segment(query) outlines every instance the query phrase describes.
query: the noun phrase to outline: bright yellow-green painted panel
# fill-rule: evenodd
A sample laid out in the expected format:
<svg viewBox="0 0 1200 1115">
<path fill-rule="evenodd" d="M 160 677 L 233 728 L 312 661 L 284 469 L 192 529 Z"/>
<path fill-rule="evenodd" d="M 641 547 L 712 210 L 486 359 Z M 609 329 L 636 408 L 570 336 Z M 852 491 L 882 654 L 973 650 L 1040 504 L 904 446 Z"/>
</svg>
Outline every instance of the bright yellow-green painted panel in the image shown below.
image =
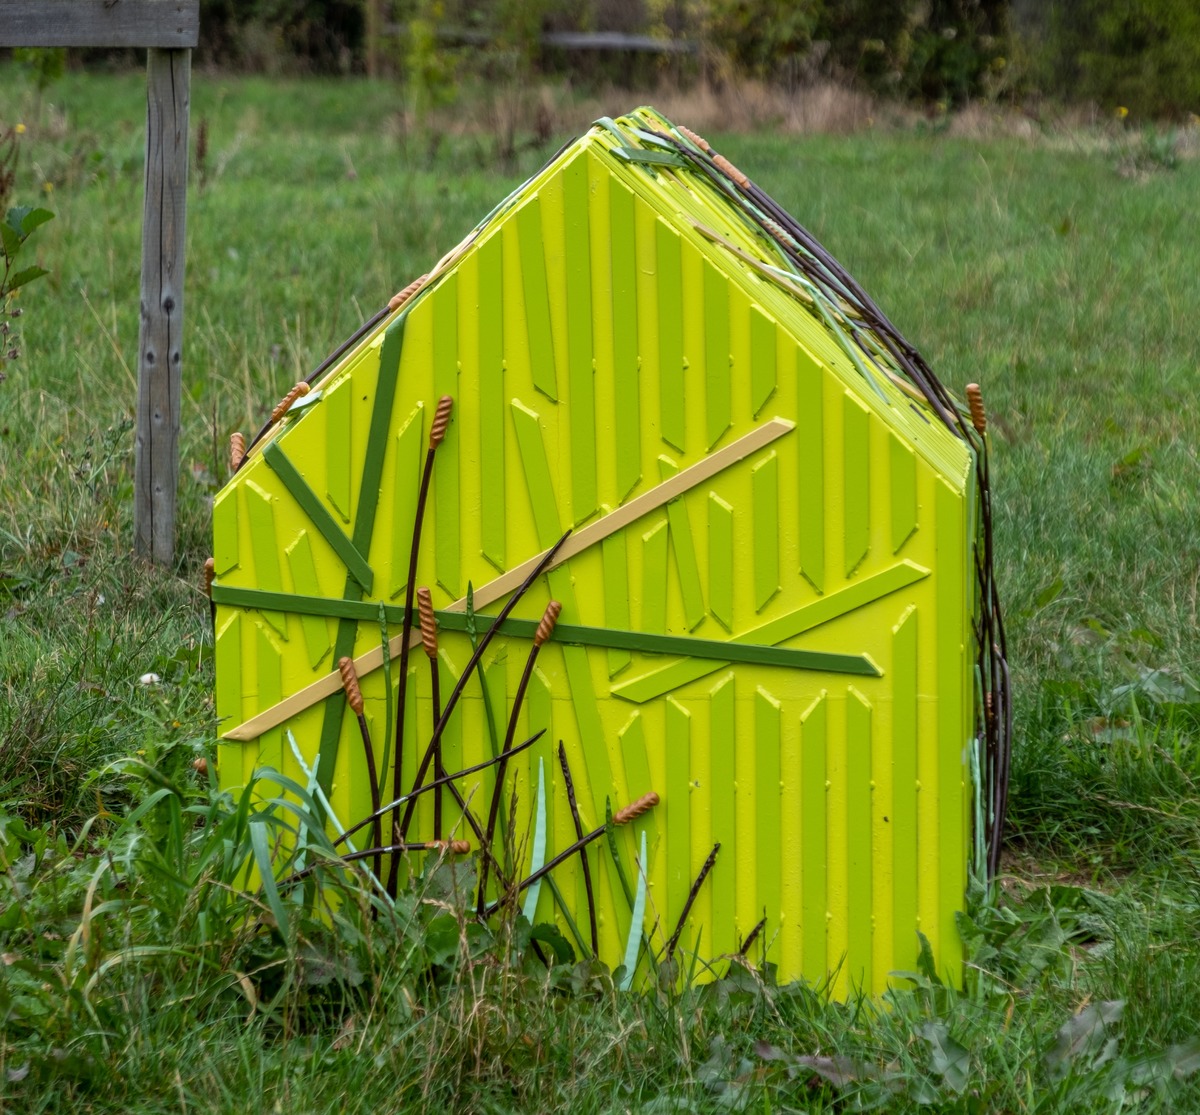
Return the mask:
<svg viewBox="0 0 1200 1115">
<path fill-rule="evenodd" d="M 867 656 L 880 676 L 854 676 L 766 665 L 717 665 L 643 701 L 623 698 L 621 688 L 665 665 L 633 638 L 622 648 L 546 645 L 518 732 L 549 725 L 548 738 L 511 762 L 504 795 L 518 795 L 516 847 L 528 847 L 540 759 L 548 798 L 549 856 L 574 838 L 553 742 L 564 741 L 585 826 L 652 788 L 664 799 L 651 815 L 616 835 L 628 878 L 641 830 L 648 832 L 649 931 L 661 950 L 714 843 L 722 847 L 680 934 L 679 955 L 697 948 L 705 961 L 737 950 L 766 914 L 753 954 L 780 964 L 780 977 L 819 980 L 838 967 L 837 993 L 886 990 L 889 971 L 912 967 L 918 929 L 951 979 L 959 978 L 961 950 L 952 921 L 966 883 L 965 744 L 971 721 L 969 565 L 973 527 L 963 493 L 971 462 L 959 443 L 888 383 L 880 399 L 803 305 L 696 229 L 701 224 L 749 252 L 761 252 L 743 222 L 702 185 L 620 160 L 606 133 L 589 133 L 514 198 L 447 271 L 405 307 L 399 368 L 381 370 L 382 327 L 318 385 L 340 408 L 326 421 L 323 399 L 286 421 L 278 443 L 350 534 L 370 501 L 375 525 L 364 551 L 383 603 L 402 603 L 417 480 L 438 395 L 454 396 L 451 433 L 437 454 L 416 572 L 440 609 L 542 551 L 569 526 L 595 523 L 780 416 L 795 426 L 596 542 L 536 583 L 513 615 L 536 621 L 552 594 L 564 604 L 561 623 L 608 630 L 658 631 L 722 644 L 750 630 L 786 631 L 791 614 L 852 589 L 853 605 L 783 641 L 788 648 Z M 220 497 L 216 544 L 224 560 L 218 586 L 362 600 L 344 565 L 256 452 Z M 314 665 L 320 629 L 353 631 L 354 655 L 379 646 L 380 626 L 218 605 L 218 712 L 227 728 L 320 678 L 331 666 L 327 653 Z M 256 743 L 221 745 L 221 782 L 236 786 L 269 743 L 288 765 L 282 731 L 290 729 L 310 766 L 316 760 L 325 709 L 316 704 Z M 615 965 L 623 954 L 630 909 L 606 846 L 593 854 L 601 956 Z M 344 824 L 367 811 L 362 743 L 352 715 L 342 718 L 330 800 Z M 401 784 L 407 787 L 433 724 L 428 662 L 418 650 L 412 658 Z M 501 735 L 530 644 L 500 637 L 484 660 Z M 468 765 L 492 753 L 478 683 L 471 683 L 446 752 Z M 361 490 L 373 412 L 390 373 L 397 383 L 380 448 L 378 492 Z M 362 677 L 377 759 L 392 745 L 383 671 Z M 470 655 L 465 635 L 443 631 L 443 698 Z M 578 864 L 572 860 L 554 873 L 577 925 L 587 931 Z M 485 815 L 495 776 L 487 771 L 463 783 L 476 815 Z M 432 836 L 433 802 L 417 809 L 412 835 Z M 267 645 L 277 649 L 277 681 L 258 664 Z M 343 452 L 333 453 L 328 431 L 348 427 Z M 537 915 L 562 919 L 544 888 Z M 443 796 L 447 828 L 459 814 Z"/>
</svg>

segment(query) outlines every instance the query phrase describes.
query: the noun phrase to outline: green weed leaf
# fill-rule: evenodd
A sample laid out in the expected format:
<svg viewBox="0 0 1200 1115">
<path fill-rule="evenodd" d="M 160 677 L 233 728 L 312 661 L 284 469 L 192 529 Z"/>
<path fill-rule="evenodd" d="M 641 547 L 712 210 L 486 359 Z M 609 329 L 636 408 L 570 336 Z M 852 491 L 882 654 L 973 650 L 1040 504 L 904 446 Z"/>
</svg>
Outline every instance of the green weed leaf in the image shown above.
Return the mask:
<svg viewBox="0 0 1200 1115">
<path fill-rule="evenodd" d="M 4 256 L 10 261 L 18 254 L 23 240 L 18 231 L 6 221 L 0 223 L 0 243 L 2 243 Z"/>
<path fill-rule="evenodd" d="M 23 206 L 11 207 L 7 212 L 4 223 L 22 239 L 24 238 L 23 229 L 25 218 L 33 212 L 33 207 Z"/>
<path fill-rule="evenodd" d="M 40 207 L 25 210 L 18 229 L 26 238 L 37 228 L 53 219 L 54 215 L 51 211 Z"/>
<path fill-rule="evenodd" d="M 575 960 L 575 951 L 567 939 L 555 925 L 543 923 L 534 927 L 531 932 L 530 940 L 539 942 L 548 946 L 554 954 L 556 961 L 562 964 L 573 964 Z"/>
<path fill-rule="evenodd" d="M 1065 586 L 1063 578 L 1059 577 L 1039 590 L 1034 600 L 1036 608 L 1041 609 L 1046 607 L 1060 596 L 1064 590 Z"/>
<path fill-rule="evenodd" d="M 943 982 L 938 976 L 931 946 L 927 937 L 922 933 L 918 932 L 919 942 L 919 952 L 917 964 L 919 973 L 934 986 L 941 987 Z"/>
<path fill-rule="evenodd" d="M 474 604 L 473 584 L 468 580 L 466 595 L 466 631 L 473 650 L 477 647 L 478 640 L 477 633 L 476 616 Z"/>
<path fill-rule="evenodd" d="M 848 1056 L 838 1055 L 802 1055 L 794 1059 L 795 1065 L 807 1069 L 836 1088 L 843 1089 L 868 1077 L 863 1065 Z"/>
<path fill-rule="evenodd" d="M 952 1037 L 947 1026 L 939 1020 L 932 1020 L 923 1024 L 917 1032 L 929 1043 L 933 1070 L 940 1076 L 948 1087 L 957 1094 L 961 1094 L 967 1087 L 970 1077 L 970 1055 L 967 1049 Z"/>
<path fill-rule="evenodd" d="M 443 913 L 434 918 L 425 929 L 424 949 L 430 963 L 436 965 L 445 965 L 451 962 L 458 954 L 460 938 L 460 928 L 458 922 L 452 915 Z"/>
<path fill-rule="evenodd" d="M 1115 1055 L 1117 1040 L 1108 1038 L 1108 1027 L 1121 1019 L 1125 1004 L 1122 999 L 1091 1004 L 1061 1026 L 1057 1032 L 1055 1044 L 1044 1056 L 1044 1063 L 1052 1079 L 1060 1079 L 1072 1072 L 1089 1072 L 1099 1067 Z"/>
<path fill-rule="evenodd" d="M 274 875 L 274 867 L 269 847 L 265 821 L 256 818 L 251 820 L 249 827 L 249 835 L 256 865 L 260 873 L 264 897 L 285 939 L 290 936 L 288 914 L 279 894 Z"/>
<path fill-rule="evenodd" d="M 1169 1067 L 1175 1079 L 1184 1079 L 1200 1072 L 1200 1037 L 1195 1037 L 1187 1042 L 1173 1045 L 1164 1053 L 1164 1060 Z"/>
<path fill-rule="evenodd" d="M 642 929 L 645 913 L 647 883 L 646 868 L 647 847 L 645 829 L 641 834 L 640 854 L 638 862 L 638 882 L 633 904 L 630 928 L 623 961 L 624 975 L 619 985 L 621 990 L 629 990 L 636 970 L 642 934 Z"/>
<path fill-rule="evenodd" d="M 534 874 L 543 866 L 545 859 L 547 827 L 544 761 L 539 756 L 535 814 L 535 825 L 531 851 L 530 874 Z M 525 917 L 532 925 L 540 895 L 541 880 L 539 879 L 528 888 L 522 910 Z"/>
</svg>

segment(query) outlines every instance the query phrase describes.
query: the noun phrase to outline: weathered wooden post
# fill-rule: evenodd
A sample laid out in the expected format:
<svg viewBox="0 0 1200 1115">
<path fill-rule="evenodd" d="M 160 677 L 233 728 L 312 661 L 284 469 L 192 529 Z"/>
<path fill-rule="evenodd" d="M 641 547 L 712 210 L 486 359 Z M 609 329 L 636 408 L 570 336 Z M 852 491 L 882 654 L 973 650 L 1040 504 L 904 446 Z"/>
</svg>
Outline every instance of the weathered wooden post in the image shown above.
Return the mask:
<svg viewBox="0 0 1200 1115">
<path fill-rule="evenodd" d="M 135 473 L 135 547 L 137 554 L 165 564 L 173 561 L 175 511 L 178 482 L 178 441 L 180 422 L 190 75 L 190 49 L 148 49 L 146 151 L 142 246 Z"/>
<path fill-rule="evenodd" d="M 139 341 L 135 479 L 135 551 L 140 555 L 165 564 L 173 561 L 182 363 L 183 292 L 191 49 L 198 43 L 199 0 L 0 0 L 0 47 L 81 47 L 144 48 L 148 49 L 146 155 Z"/>
</svg>

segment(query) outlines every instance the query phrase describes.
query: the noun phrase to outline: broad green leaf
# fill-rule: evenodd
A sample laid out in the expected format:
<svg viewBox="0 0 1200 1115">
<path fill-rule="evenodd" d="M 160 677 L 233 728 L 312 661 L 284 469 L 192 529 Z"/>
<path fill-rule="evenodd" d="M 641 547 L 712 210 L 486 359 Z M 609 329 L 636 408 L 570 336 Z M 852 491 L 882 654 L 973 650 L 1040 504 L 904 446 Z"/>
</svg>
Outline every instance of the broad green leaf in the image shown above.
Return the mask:
<svg viewBox="0 0 1200 1115">
<path fill-rule="evenodd" d="M 1200 1071 L 1200 1038 L 1192 1038 L 1189 1042 L 1173 1045 L 1165 1052 L 1164 1057 L 1176 1079 L 1183 1079 Z"/>
<path fill-rule="evenodd" d="M 10 208 L 5 217 L 5 223 L 19 236 L 23 239 L 22 231 L 25 218 L 34 211 L 32 207 L 24 206 Z"/>
<path fill-rule="evenodd" d="M 921 1026 L 917 1032 L 930 1044 L 932 1067 L 942 1078 L 946 1085 L 957 1094 L 964 1092 L 970 1080 L 970 1056 L 968 1050 L 952 1037 L 947 1026 L 939 1020 L 929 1020 Z"/>
<path fill-rule="evenodd" d="M 1039 609 L 1046 607 L 1061 595 L 1064 590 L 1065 584 L 1062 577 L 1058 577 L 1054 581 L 1040 589 L 1035 598 L 1035 606 Z"/>
<path fill-rule="evenodd" d="M 1108 1041 L 1107 1027 L 1121 1018 L 1125 1005 L 1122 999 L 1091 1004 L 1060 1027 L 1056 1034 L 1055 1045 L 1044 1055 L 1044 1062 L 1052 1078 L 1060 1079 L 1072 1070 L 1075 1061 L 1082 1057 L 1084 1061 L 1079 1067 L 1084 1070 L 1095 1068 L 1112 1057 L 1116 1044 Z"/>
<path fill-rule="evenodd" d="M 20 223 L 19 229 L 26 238 L 37 228 L 54 218 L 54 214 L 49 210 L 42 208 L 34 208 L 26 211 Z"/>
<path fill-rule="evenodd" d="M 536 813 L 530 867 L 530 874 L 536 873 L 545 863 L 546 835 L 546 804 L 544 774 L 544 760 L 539 756 L 538 765 L 538 781 L 536 801 Z M 540 894 L 541 880 L 539 879 L 528 888 L 522 911 L 527 920 L 532 924 L 534 920 Z"/>
<path fill-rule="evenodd" d="M 22 239 L 18 232 L 11 227 L 7 222 L 0 222 L 0 243 L 2 243 L 4 255 L 10 260 L 16 256 L 22 243 Z"/>
<path fill-rule="evenodd" d="M 256 818 L 250 822 L 249 833 L 256 863 L 261 877 L 264 896 L 269 908 L 275 917 L 281 934 L 286 938 L 290 936 L 288 915 L 277 889 L 265 825 L 262 821 Z"/>
<path fill-rule="evenodd" d="M 560 963 L 569 964 L 574 962 L 576 953 L 567 939 L 554 924 L 545 923 L 534 927 L 530 935 L 531 940 L 540 942 L 549 946 L 555 954 L 556 960 Z"/>
<path fill-rule="evenodd" d="M 466 595 L 466 632 L 473 649 L 477 648 L 477 628 L 475 616 L 473 584 L 468 580 Z"/>
<path fill-rule="evenodd" d="M 631 987 L 638 960 L 645 910 L 647 883 L 646 868 L 647 850 L 645 829 L 641 834 L 640 853 L 638 864 L 638 882 L 634 900 L 629 934 L 626 945 L 623 964 L 625 970 L 619 989 L 626 992 Z"/>
</svg>

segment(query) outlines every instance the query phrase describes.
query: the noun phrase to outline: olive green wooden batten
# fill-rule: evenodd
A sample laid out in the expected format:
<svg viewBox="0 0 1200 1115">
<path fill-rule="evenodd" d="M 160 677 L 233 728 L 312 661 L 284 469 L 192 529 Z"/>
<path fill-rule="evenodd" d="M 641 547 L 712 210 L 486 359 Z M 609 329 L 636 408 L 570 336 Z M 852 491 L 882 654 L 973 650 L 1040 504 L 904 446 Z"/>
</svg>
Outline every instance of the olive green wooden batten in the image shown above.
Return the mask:
<svg viewBox="0 0 1200 1115">
<path fill-rule="evenodd" d="M 233 788 L 263 765 L 305 781 L 291 738 L 342 820 L 356 821 L 438 772 L 468 771 L 385 818 L 384 844 L 423 849 L 431 839 L 468 841 L 471 851 L 402 852 L 393 881 L 425 854 L 477 854 L 490 844 L 476 911 L 487 918 L 506 896 L 534 920 L 556 920 L 575 942 L 640 981 L 658 957 L 712 959 L 746 950 L 779 966 L 779 975 L 878 993 L 916 963 L 922 934 L 948 979 L 962 978 L 955 914 L 963 905 L 974 825 L 997 839 L 1007 738 L 1001 630 L 991 582 L 985 439 L 848 277 L 746 178 L 695 136 L 645 109 L 595 126 L 510 197 L 425 277 L 404 290 L 235 459 L 236 474 L 213 506 L 220 781 Z M 971 749 L 988 779 L 985 817 L 972 816 Z M 503 842 L 528 858 L 502 879 Z M 519 832 L 503 824 L 514 799 Z"/>
</svg>

